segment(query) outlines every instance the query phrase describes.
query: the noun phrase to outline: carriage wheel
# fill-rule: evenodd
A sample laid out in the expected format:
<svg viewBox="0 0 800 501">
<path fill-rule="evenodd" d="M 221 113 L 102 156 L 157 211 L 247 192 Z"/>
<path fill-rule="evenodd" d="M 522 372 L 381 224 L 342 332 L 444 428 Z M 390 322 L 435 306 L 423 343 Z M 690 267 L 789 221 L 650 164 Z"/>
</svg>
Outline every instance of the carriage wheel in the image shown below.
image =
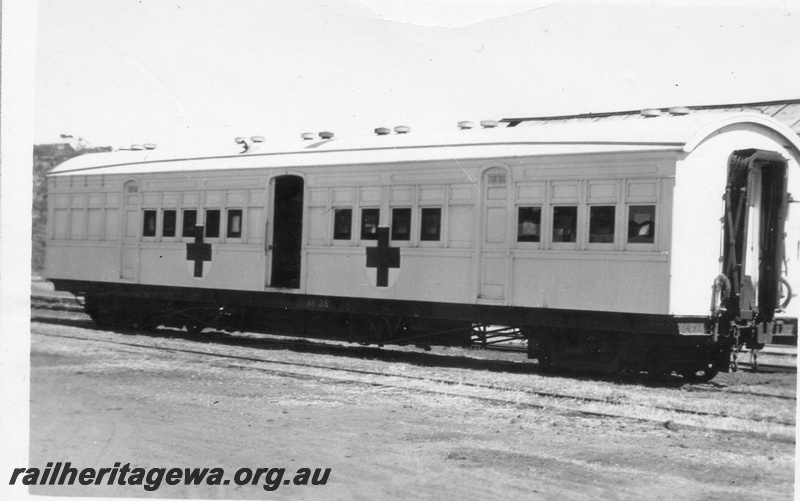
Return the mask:
<svg viewBox="0 0 800 501">
<path fill-rule="evenodd" d="M 89 315 L 98 328 L 103 329 L 112 329 L 118 326 L 119 322 L 115 314 L 114 310 L 104 308 L 100 308 L 89 312 Z"/>
<path fill-rule="evenodd" d="M 553 333 L 549 331 L 543 335 L 536 350 L 536 358 L 541 370 L 545 372 L 553 372 L 557 369 L 556 360 L 558 341 L 556 337 Z M 529 344 L 531 342 L 529 338 Z"/>
<path fill-rule="evenodd" d="M 551 347 L 547 347 L 539 352 L 537 359 L 540 369 L 545 372 L 555 372 L 557 368 L 555 361 L 554 351 Z"/>
<path fill-rule="evenodd" d="M 137 318 L 130 322 L 130 326 L 133 330 L 142 331 L 154 331 L 158 327 L 158 323 L 150 319 Z"/>
<path fill-rule="evenodd" d="M 551 371 L 555 368 L 554 363 L 550 354 L 543 354 L 538 357 L 538 363 L 541 369 L 545 371 Z"/>
<path fill-rule="evenodd" d="M 205 325 L 203 325 L 199 323 L 186 323 L 184 325 L 188 333 L 194 335 L 198 335 L 205 329 Z"/>
<path fill-rule="evenodd" d="M 681 374 L 688 382 L 698 383 L 699 382 L 707 382 L 714 378 L 718 374 L 719 370 L 714 363 L 708 362 L 702 365 L 699 369 L 693 371 L 689 370 L 682 371 Z"/>
</svg>

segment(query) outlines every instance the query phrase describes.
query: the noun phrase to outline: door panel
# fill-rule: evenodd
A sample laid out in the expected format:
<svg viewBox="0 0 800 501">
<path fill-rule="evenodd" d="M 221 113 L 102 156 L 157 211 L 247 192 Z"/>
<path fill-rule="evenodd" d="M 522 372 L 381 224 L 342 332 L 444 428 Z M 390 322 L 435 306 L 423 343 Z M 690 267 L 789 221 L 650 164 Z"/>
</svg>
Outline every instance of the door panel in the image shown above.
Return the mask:
<svg viewBox="0 0 800 501">
<path fill-rule="evenodd" d="M 507 284 L 507 270 L 509 258 L 509 242 L 508 175 L 505 169 L 493 168 L 484 173 L 483 180 L 483 224 L 480 245 L 481 250 L 479 280 L 479 298 L 493 303 L 504 302 L 506 298 Z"/>
<path fill-rule="evenodd" d="M 122 222 L 124 226 L 121 232 L 119 252 L 120 273 L 119 278 L 126 281 L 138 282 L 140 254 L 139 244 L 142 221 L 141 202 L 138 183 L 130 180 L 123 188 L 124 212 L 125 216 Z"/>
<path fill-rule="evenodd" d="M 496 253 L 484 252 L 482 266 L 482 279 L 481 298 L 492 299 L 503 299 L 505 296 L 505 287 L 507 259 L 505 253 Z"/>
<path fill-rule="evenodd" d="M 139 262 L 139 249 L 137 244 L 123 244 L 122 249 L 122 268 L 121 279 L 126 280 L 137 280 L 138 276 Z"/>
<path fill-rule="evenodd" d="M 504 207 L 487 207 L 486 212 L 486 222 L 485 243 L 490 244 L 498 244 L 502 246 L 505 246 L 507 239 L 506 233 L 507 209 Z"/>
</svg>

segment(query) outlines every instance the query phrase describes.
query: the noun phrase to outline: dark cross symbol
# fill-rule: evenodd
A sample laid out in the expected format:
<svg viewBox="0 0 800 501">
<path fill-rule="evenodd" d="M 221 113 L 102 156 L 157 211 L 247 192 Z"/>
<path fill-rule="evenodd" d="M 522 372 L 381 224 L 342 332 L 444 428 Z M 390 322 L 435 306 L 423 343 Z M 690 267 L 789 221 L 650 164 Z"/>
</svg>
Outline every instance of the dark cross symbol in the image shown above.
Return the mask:
<svg viewBox="0 0 800 501">
<path fill-rule="evenodd" d="M 204 242 L 204 226 L 196 225 L 194 229 L 195 233 L 195 243 L 186 243 L 187 251 L 187 261 L 194 261 L 194 277 L 202 277 L 203 262 L 212 260 L 212 245 Z"/>
<path fill-rule="evenodd" d="M 377 276 L 376 285 L 379 287 L 388 287 L 388 274 L 389 268 L 400 268 L 400 249 L 389 247 L 389 227 L 379 227 L 377 230 L 377 247 L 367 247 L 366 252 L 367 259 L 365 265 L 369 268 L 377 268 Z"/>
</svg>

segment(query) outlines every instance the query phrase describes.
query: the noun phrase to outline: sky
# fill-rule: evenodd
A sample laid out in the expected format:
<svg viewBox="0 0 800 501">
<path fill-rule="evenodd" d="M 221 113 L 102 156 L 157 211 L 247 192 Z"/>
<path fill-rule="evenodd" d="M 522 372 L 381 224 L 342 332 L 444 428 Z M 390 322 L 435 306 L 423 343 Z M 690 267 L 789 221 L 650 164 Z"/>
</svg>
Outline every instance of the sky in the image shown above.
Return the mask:
<svg viewBox="0 0 800 501">
<path fill-rule="evenodd" d="M 371 135 L 375 127 L 410 126 L 413 134 L 455 128 L 458 121 L 595 112 L 686 105 L 716 104 L 800 98 L 798 82 L 800 10 L 787 8 L 792 3 L 720 2 L 650 2 L 646 4 L 597 2 L 409 0 L 225 0 L 40 0 L 36 34 L 34 139 L 36 143 L 59 142 L 61 133 L 83 138 L 92 145 L 122 147 L 151 141 L 161 148 L 235 149 L 234 137 L 260 135 L 273 142 L 298 141 L 302 132 L 332 131 L 339 137 Z"/>
</svg>

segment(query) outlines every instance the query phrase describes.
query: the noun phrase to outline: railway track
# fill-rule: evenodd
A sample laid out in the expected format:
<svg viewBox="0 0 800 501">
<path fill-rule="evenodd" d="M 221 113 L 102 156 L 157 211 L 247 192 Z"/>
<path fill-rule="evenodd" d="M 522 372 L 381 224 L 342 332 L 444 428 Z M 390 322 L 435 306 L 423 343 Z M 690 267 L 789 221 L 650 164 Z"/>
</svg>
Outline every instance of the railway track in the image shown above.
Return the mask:
<svg viewBox="0 0 800 501">
<path fill-rule="evenodd" d="M 52 334 L 40 334 L 45 336 L 69 338 L 84 341 L 109 343 L 149 350 L 175 352 L 227 361 L 226 366 L 248 368 L 281 376 L 366 384 L 372 386 L 406 390 L 467 398 L 498 404 L 506 404 L 532 408 L 547 409 L 557 408 L 581 415 L 598 417 L 627 418 L 646 421 L 665 422 L 664 417 L 632 417 L 629 412 L 617 412 L 624 406 L 626 410 L 639 407 L 674 417 L 666 422 L 685 417 L 768 422 L 773 425 L 794 427 L 795 422 L 773 418 L 755 420 L 745 417 L 732 416 L 728 413 L 710 412 L 673 406 L 669 406 L 610 401 L 608 397 L 600 398 L 528 388 L 522 389 L 495 384 L 487 384 L 447 378 L 400 374 L 392 372 L 357 369 L 258 357 L 226 354 L 176 347 L 153 346 L 148 344 L 121 340 L 95 339 L 87 337 Z M 285 339 L 267 341 L 247 339 L 244 343 L 227 343 L 236 346 L 257 346 L 267 344 L 274 350 L 276 344 L 282 346 L 303 345 L 308 347 L 309 341 Z M 786 399 L 786 396 L 752 392 L 730 392 L 763 398 Z M 499 362 L 518 372 L 520 365 L 533 366 L 532 372 L 537 372 L 534 364 L 521 364 L 517 362 Z M 594 411 L 582 407 L 594 406 Z M 427 387 L 419 387 L 423 382 Z"/>
<path fill-rule="evenodd" d="M 407 362 L 410 355 L 414 356 L 417 352 L 392 352 L 384 349 L 365 346 L 353 346 L 353 344 L 321 339 L 294 338 L 289 336 L 271 335 L 261 335 L 256 339 L 231 336 L 213 331 L 199 335 L 190 335 L 183 331 L 172 329 L 159 329 L 153 333 L 145 333 L 149 335 L 174 337 L 176 333 L 181 333 L 188 340 L 198 340 L 224 345 L 251 347 L 255 349 L 290 349 L 306 352 L 324 352 L 338 355 L 343 354 L 352 355 L 352 350 L 370 350 L 364 357 L 374 357 L 376 353 L 381 353 L 387 362 Z M 448 356 L 449 359 L 467 358 L 471 363 L 442 363 L 441 366 L 465 366 L 470 365 L 477 370 L 501 371 L 517 374 L 542 374 L 537 362 L 499 360 L 495 359 Z M 766 392 L 755 392 L 704 386 L 691 386 L 689 391 L 719 393 L 725 393 L 783 400 L 797 400 L 797 396 L 783 395 Z M 36 317 L 32 320 L 81 327 L 93 325 L 89 320 L 70 321 L 70 320 Z M 645 380 L 633 376 L 629 378 L 632 384 L 649 383 Z M 604 399 L 583 399 L 600 403 L 608 402 Z M 555 396 L 542 391 L 539 396 Z M 473 350 L 476 354 L 485 350 L 481 348 Z M 658 382 L 649 382 L 651 386 L 660 386 Z M 722 414 L 707 413 L 708 416 Z M 667 382 L 666 386 L 675 386 Z M 495 350 L 487 349 L 489 353 Z"/>
<path fill-rule="evenodd" d="M 76 298 L 73 297 L 46 295 L 33 294 L 30 296 L 32 309 L 41 309 L 63 311 L 84 312 L 83 307 Z"/>
</svg>

